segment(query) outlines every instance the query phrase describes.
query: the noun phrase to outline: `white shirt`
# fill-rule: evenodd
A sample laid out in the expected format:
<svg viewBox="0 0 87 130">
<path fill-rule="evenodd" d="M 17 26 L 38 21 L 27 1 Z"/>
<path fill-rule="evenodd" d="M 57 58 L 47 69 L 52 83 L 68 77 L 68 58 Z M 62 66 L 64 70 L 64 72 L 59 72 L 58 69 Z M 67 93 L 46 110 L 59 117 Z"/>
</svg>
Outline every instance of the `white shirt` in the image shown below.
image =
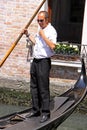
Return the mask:
<svg viewBox="0 0 87 130">
<path fill-rule="evenodd" d="M 44 58 L 48 58 L 52 56 L 53 54 L 54 56 L 54 51 L 48 46 L 39 34 L 40 33 L 37 33 L 35 39 L 36 43 L 35 43 L 33 51 L 33 57 L 39 59 Z M 55 44 L 56 44 L 57 38 L 57 33 L 53 26 L 49 23 L 46 28 L 43 29 L 44 32 L 47 38 L 53 42 Z"/>
</svg>

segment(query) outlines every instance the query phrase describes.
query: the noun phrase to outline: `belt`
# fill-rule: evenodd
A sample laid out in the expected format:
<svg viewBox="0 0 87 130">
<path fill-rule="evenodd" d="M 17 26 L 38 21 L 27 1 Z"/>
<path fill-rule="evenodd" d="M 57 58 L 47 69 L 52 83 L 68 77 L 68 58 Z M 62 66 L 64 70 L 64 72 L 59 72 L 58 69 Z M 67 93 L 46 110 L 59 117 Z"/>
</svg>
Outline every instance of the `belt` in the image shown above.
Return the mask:
<svg viewBox="0 0 87 130">
<path fill-rule="evenodd" d="M 50 58 L 44 58 L 38 59 L 34 58 L 33 61 L 35 62 L 39 62 L 43 60 L 50 60 Z"/>
</svg>

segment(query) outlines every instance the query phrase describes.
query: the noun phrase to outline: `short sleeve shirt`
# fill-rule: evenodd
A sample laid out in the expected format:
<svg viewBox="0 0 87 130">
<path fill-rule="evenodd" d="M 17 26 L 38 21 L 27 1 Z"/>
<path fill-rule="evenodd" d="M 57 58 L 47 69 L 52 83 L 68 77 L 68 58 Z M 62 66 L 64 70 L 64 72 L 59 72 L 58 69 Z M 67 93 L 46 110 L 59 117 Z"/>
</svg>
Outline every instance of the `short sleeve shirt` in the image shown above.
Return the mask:
<svg viewBox="0 0 87 130">
<path fill-rule="evenodd" d="M 33 53 L 33 57 L 39 59 L 44 58 L 48 58 L 54 55 L 54 51 L 47 45 L 43 39 L 39 34 L 38 32 L 35 37 L 35 40 L 36 42 L 34 46 Z M 43 29 L 44 32 L 46 37 L 50 40 L 55 44 L 56 44 L 57 40 L 57 33 L 53 26 L 49 23 L 46 28 Z"/>
</svg>

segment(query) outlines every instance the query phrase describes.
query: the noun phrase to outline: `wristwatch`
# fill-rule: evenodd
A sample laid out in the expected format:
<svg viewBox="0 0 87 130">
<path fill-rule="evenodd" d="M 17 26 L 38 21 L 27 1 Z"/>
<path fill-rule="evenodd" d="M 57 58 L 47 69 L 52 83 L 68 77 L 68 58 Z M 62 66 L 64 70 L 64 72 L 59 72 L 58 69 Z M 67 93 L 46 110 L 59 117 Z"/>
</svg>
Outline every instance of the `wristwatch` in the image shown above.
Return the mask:
<svg viewBox="0 0 87 130">
<path fill-rule="evenodd" d="M 30 34 L 28 34 L 25 36 L 29 38 Z"/>
</svg>

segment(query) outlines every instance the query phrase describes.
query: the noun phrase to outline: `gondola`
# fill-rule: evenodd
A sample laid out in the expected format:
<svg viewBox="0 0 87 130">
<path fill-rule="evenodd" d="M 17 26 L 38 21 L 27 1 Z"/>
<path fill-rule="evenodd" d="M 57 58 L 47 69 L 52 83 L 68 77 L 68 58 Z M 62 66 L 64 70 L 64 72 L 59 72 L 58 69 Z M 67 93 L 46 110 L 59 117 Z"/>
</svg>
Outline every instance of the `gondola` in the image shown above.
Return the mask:
<svg viewBox="0 0 87 130">
<path fill-rule="evenodd" d="M 81 101 L 85 98 L 87 90 L 87 89 L 86 72 L 84 60 L 85 59 L 81 58 L 82 67 L 81 68 L 81 72 L 77 81 L 74 86 L 67 91 L 62 94 L 61 95 L 56 97 L 51 101 L 50 106 L 51 112 L 51 116 L 49 120 L 43 123 L 41 123 L 39 122 L 40 118 L 41 117 L 26 118 L 26 115 L 30 113 L 31 108 L 23 111 L 18 112 L 8 115 L 5 116 L 0 118 L 0 129 L 9 130 L 51 130 L 57 128 L 63 121 L 69 117 Z"/>
</svg>

